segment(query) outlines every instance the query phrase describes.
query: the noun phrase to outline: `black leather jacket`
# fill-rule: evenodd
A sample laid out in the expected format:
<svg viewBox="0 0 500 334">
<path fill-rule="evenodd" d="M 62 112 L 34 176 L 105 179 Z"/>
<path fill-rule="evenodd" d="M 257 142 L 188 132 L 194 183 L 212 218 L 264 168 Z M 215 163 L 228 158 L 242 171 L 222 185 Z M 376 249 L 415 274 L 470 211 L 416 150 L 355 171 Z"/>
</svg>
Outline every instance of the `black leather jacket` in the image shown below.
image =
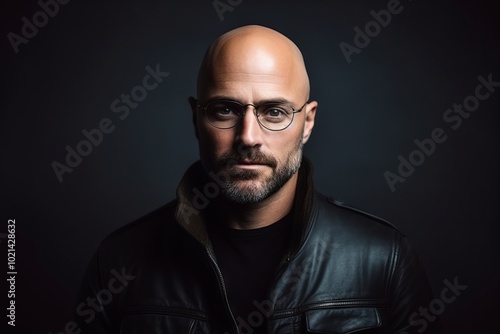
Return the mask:
<svg viewBox="0 0 500 334">
<path fill-rule="evenodd" d="M 390 224 L 378 218 L 345 206 L 337 201 L 317 193 L 313 190 L 310 164 L 306 159 L 301 168 L 296 196 L 291 247 L 276 271 L 275 281 L 269 291 L 269 299 L 255 302 L 256 311 L 243 322 L 234 320 L 228 305 L 224 282 L 209 241 L 203 220 L 202 204 L 193 202 L 193 188 L 203 191 L 205 185 L 215 181 L 203 176 L 199 162 L 190 167 L 178 188 L 177 199 L 152 213 L 114 232 L 103 241 L 89 265 L 82 287 L 76 310 L 76 324 L 72 324 L 74 330 L 83 329 L 82 333 L 175 333 L 252 333 L 252 325 L 265 320 L 270 333 L 414 333 L 425 328 L 425 333 L 433 333 L 437 321 L 417 322 L 414 312 L 428 305 L 432 298 L 425 273 L 407 239 Z"/>
</svg>

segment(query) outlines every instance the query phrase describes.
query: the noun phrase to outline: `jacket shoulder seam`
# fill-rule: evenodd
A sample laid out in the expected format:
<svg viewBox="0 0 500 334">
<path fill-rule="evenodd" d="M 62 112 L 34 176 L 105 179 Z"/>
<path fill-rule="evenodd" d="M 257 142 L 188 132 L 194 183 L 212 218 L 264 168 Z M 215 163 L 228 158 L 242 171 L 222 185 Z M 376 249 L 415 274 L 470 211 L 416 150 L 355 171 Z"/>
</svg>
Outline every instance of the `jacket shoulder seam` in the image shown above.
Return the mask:
<svg viewBox="0 0 500 334">
<path fill-rule="evenodd" d="M 388 221 L 382 218 L 367 212 L 358 208 L 353 207 L 346 204 L 342 201 L 329 196 L 327 199 L 328 202 L 338 207 L 355 212 L 362 215 L 372 219 L 378 222 L 390 227 L 395 230 L 404 235 L 397 227 Z"/>
</svg>

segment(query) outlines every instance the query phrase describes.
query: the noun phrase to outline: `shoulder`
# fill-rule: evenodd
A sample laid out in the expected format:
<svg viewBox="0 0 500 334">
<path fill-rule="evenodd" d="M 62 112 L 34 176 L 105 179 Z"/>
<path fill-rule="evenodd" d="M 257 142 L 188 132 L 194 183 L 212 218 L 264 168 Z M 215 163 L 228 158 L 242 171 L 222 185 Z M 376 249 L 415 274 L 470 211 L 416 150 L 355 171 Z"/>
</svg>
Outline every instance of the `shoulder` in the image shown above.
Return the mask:
<svg viewBox="0 0 500 334">
<path fill-rule="evenodd" d="M 374 224 L 382 228 L 390 230 L 398 230 L 397 227 L 388 221 L 382 218 L 355 207 L 351 206 L 347 204 L 343 201 L 330 196 L 327 196 L 317 192 L 315 198 L 321 209 L 324 209 L 328 216 L 333 216 L 337 218 L 341 218 L 343 220 L 348 219 L 346 220 L 352 221 L 352 220 L 370 224 Z"/>
<path fill-rule="evenodd" d="M 332 197 L 328 197 L 319 193 L 315 193 L 315 204 L 316 208 L 315 213 L 312 233 L 316 235 L 322 235 L 326 238 L 339 243 L 348 244 L 352 247 L 364 248 L 369 247 L 375 247 L 392 248 L 403 241 L 406 237 L 394 225 L 383 219 L 374 215 L 348 205 L 343 202 Z"/>
<path fill-rule="evenodd" d="M 172 235 L 172 231 L 176 229 L 175 218 L 175 211 L 176 201 L 174 200 L 135 220 L 119 228 L 112 232 L 103 239 L 99 248 L 103 251 L 107 250 L 112 251 L 118 249 L 122 252 L 127 250 L 134 251 L 142 247 L 158 242 L 167 237 Z"/>
</svg>

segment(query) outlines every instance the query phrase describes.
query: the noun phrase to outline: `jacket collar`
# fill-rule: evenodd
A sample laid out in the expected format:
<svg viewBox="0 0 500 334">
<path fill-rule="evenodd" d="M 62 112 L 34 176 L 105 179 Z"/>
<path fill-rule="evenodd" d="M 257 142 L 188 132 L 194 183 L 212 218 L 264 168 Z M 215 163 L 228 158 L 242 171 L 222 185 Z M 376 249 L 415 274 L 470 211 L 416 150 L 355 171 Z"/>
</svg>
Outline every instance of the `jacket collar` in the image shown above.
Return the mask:
<svg viewBox="0 0 500 334">
<path fill-rule="evenodd" d="M 210 189 L 210 192 L 217 188 L 215 193 L 219 193 L 220 187 L 216 180 L 209 177 L 203 168 L 200 161 L 197 161 L 188 168 L 180 182 L 177 189 L 177 195 L 176 218 L 177 222 L 190 234 L 206 247 L 211 248 L 211 244 L 208 235 L 205 220 L 207 208 L 211 201 L 210 194 L 204 194 L 205 189 Z M 313 170 L 312 163 L 305 157 L 303 157 L 299 173 L 293 208 L 293 221 L 291 245 L 290 250 L 287 255 L 288 258 L 292 257 L 299 249 L 304 242 L 312 224 L 314 212 L 314 203 Z"/>
</svg>

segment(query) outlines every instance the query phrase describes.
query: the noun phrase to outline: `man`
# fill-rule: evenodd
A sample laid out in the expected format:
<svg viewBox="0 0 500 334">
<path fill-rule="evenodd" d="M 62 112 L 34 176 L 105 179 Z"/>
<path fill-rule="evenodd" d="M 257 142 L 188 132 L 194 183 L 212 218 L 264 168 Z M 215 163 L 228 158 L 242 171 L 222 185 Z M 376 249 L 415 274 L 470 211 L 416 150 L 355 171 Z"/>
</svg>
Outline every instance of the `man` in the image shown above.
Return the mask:
<svg viewBox="0 0 500 334">
<path fill-rule="evenodd" d="M 77 318 L 82 332 L 95 333 L 347 333 L 362 331 L 368 333 L 407 333 L 426 330 L 428 334 L 436 323 L 414 314 L 432 300 L 425 274 L 406 238 L 391 225 L 375 217 L 347 207 L 335 200 L 316 193 L 312 186 L 312 164 L 302 157 L 302 146 L 309 140 L 314 124 L 318 102 L 309 100 L 309 80 L 301 53 L 294 43 L 278 32 L 261 26 L 244 26 L 220 36 L 206 52 L 199 72 L 196 98 L 190 98 L 195 134 L 199 143 L 200 160 L 189 168 L 179 185 L 176 200 L 143 218 L 116 231 L 104 240 L 89 266 L 80 297 L 91 305 L 77 307 Z"/>
</svg>

